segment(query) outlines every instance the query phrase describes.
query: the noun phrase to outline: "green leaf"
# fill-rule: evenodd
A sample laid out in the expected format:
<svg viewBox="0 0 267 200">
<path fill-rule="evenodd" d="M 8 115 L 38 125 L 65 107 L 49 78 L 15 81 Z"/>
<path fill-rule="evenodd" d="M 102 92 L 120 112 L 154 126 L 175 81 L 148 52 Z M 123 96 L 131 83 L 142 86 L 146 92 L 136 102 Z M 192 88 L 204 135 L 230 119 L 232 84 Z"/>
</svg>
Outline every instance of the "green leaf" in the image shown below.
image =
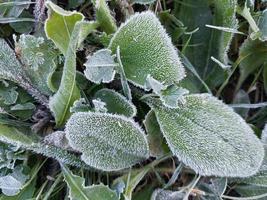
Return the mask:
<svg viewBox="0 0 267 200">
<path fill-rule="evenodd" d="M 21 35 L 19 41 L 15 43 L 16 47 L 20 52 L 20 58 L 27 67 L 27 71 L 26 69 L 25 72 L 31 81 L 43 94 L 50 95 L 52 94 L 48 85 L 53 72 L 55 71 L 57 62 L 57 53 L 54 49 L 52 45 L 49 41 L 45 41 L 43 37 L 37 37 L 30 35 Z"/>
<path fill-rule="evenodd" d="M 258 26 L 261 32 L 261 34 L 260 38 L 262 41 L 266 41 L 267 39 L 267 9 L 265 9 L 262 13 L 262 14 L 259 19 L 258 22 Z"/>
<path fill-rule="evenodd" d="M 85 186 L 85 179 L 79 176 L 73 174 L 66 166 L 62 165 L 62 169 L 66 183 L 68 184 L 69 192 L 69 198 L 72 200 L 119 200 L 118 196 L 117 196 L 116 192 L 110 189 L 106 186 L 102 184 L 99 185 Z"/>
<path fill-rule="evenodd" d="M 114 33 L 117 29 L 116 23 L 114 18 L 113 17 L 110 12 L 110 10 L 106 2 L 106 0 L 93 0 L 97 3 L 95 3 L 96 15 L 96 19 L 103 31 L 104 30 L 107 34 L 111 34 Z"/>
<path fill-rule="evenodd" d="M 7 85 L 3 83 L 0 86 L 0 98 L 4 103 L 6 105 L 11 105 L 15 103 L 16 103 L 18 96 L 19 95 L 17 91 L 16 92 L 17 87 L 15 86 L 14 86 L 7 84 Z"/>
<path fill-rule="evenodd" d="M 157 0 L 132 0 L 131 2 L 143 5 L 144 3 L 144 5 L 149 4 L 151 4 L 155 2 Z"/>
<path fill-rule="evenodd" d="M 57 127 L 61 127 L 70 116 L 71 115 L 70 110 L 70 108 L 76 100 L 80 99 L 80 92 L 76 84 L 76 50 L 78 42 L 78 36 L 80 33 L 83 22 L 77 22 L 73 31 L 72 34 L 65 61 L 64 65 L 63 74 L 61 80 L 60 86 L 58 90 L 54 96 L 50 99 L 49 106 L 55 117 Z"/>
<path fill-rule="evenodd" d="M 29 177 L 22 172 L 23 169 L 21 165 L 17 165 L 19 166 L 16 166 L 12 173 L 0 177 L 0 189 L 1 189 L 3 194 L 9 196 L 13 196 L 17 194 L 22 188 L 24 184 Z"/>
<path fill-rule="evenodd" d="M 89 112 L 87 113 L 74 113 L 66 125 L 66 136 L 69 141 L 70 146 L 74 149 L 82 153 L 82 158 L 88 165 L 100 170 L 109 171 L 114 171 L 130 167 L 135 164 L 149 157 L 148 146 L 144 133 L 136 123 L 130 119 L 122 116 L 110 114 Z"/>
<path fill-rule="evenodd" d="M 245 177 L 253 175 L 258 171 L 262 162 L 264 154 L 263 146 L 259 139 L 254 135 L 253 131 L 240 116 L 234 113 L 232 109 L 220 101 L 208 94 L 198 94 L 194 95 L 189 95 L 185 97 L 185 103 L 180 105 L 178 109 L 173 109 L 167 108 L 156 102 L 150 101 L 150 105 L 155 112 L 162 131 L 172 152 L 184 163 L 201 175 L 208 176 L 213 175 L 217 176 L 240 177 Z"/>
<path fill-rule="evenodd" d="M 188 0 L 185 4 L 181 4 L 175 12 L 175 16 L 179 18 L 190 31 L 198 28 L 200 29 L 191 36 L 183 35 L 183 43 L 187 43 L 188 37 L 191 37 L 190 42 L 191 45 L 185 49 L 185 55 L 196 69 L 201 78 L 208 84 L 210 88 L 214 88 L 217 85 L 222 83 L 226 76 L 226 72 L 219 66 L 211 60 L 211 56 L 215 58 L 226 65 L 228 64 L 227 54 L 233 35 L 233 33 L 226 32 L 206 27 L 206 25 L 210 25 L 230 28 L 231 29 L 237 29 L 237 21 L 235 16 L 237 1 L 235 0 Z"/>
<path fill-rule="evenodd" d="M 101 49 L 93 54 L 92 56 L 87 56 L 87 62 L 83 65 L 87 66 L 84 72 L 87 79 L 93 82 L 98 84 L 102 82 L 107 83 L 111 82 L 114 78 L 115 74 L 115 68 L 117 64 L 114 62 L 114 58 L 111 55 L 111 51 L 107 49 Z"/>
<path fill-rule="evenodd" d="M 239 59 L 241 59 L 242 60 L 239 66 L 240 71 L 240 75 L 238 83 L 237 88 L 239 88 L 248 76 L 253 73 L 258 69 L 265 63 L 267 62 L 267 45 L 266 43 L 259 40 L 256 40 L 246 39 L 240 48 L 239 53 Z"/>
<path fill-rule="evenodd" d="M 145 128 L 147 133 L 147 138 L 149 146 L 150 154 L 150 155 L 155 157 L 159 157 L 163 156 L 165 152 L 167 152 L 168 147 L 166 147 L 166 142 L 161 132 L 160 127 L 157 121 L 154 111 L 150 110 L 152 111 L 149 111 L 145 118 L 144 123 Z"/>
<path fill-rule="evenodd" d="M 81 13 L 74 11 L 72 12 L 63 10 L 62 8 L 56 5 L 50 1 L 46 1 L 46 5 L 48 9 L 48 16 L 49 16 L 45 23 L 45 30 L 47 37 L 47 38 L 51 39 L 64 55 L 66 55 L 68 50 L 75 24 L 79 21 L 83 21 L 84 17 Z"/>
<path fill-rule="evenodd" d="M 136 107 L 122 95 L 119 93 L 113 90 L 109 89 L 102 89 L 98 91 L 97 91 L 94 96 L 95 99 L 99 99 L 103 102 L 106 103 L 106 107 L 109 113 L 118 114 L 123 115 L 127 117 L 134 117 L 136 114 Z"/>
<path fill-rule="evenodd" d="M 176 50 L 166 32 L 155 15 L 151 12 L 147 11 L 148 12 L 138 13 L 134 15 L 122 25 L 120 27 L 114 35 L 110 42 L 109 47 L 115 55 L 118 45 L 120 48 L 120 56 L 127 79 L 136 85 L 144 88 L 147 76 L 149 74 L 158 81 L 163 82 L 167 85 L 179 81 L 184 78 L 185 75 L 183 66 L 181 63 Z"/>
</svg>

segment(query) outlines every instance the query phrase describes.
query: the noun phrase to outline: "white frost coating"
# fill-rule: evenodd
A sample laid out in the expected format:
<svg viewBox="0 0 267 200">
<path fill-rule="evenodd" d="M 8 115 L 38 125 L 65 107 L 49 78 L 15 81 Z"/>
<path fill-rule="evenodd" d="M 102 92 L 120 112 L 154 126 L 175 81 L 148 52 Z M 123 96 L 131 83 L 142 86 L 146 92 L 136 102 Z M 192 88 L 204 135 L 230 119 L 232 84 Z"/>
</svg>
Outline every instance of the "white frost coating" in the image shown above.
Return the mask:
<svg viewBox="0 0 267 200">
<path fill-rule="evenodd" d="M 87 61 L 84 65 L 86 66 L 84 73 L 87 79 L 95 83 L 100 84 L 101 82 L 106 83 L 112 82 L 113 78 L 114 80 L 116 63 L 115 64 L 114 59 L 111 55 L 111 51 L 107 49 L 101 49 L 93 54 L 92 56 L 87 56 Z"/>
<path fill-rule="evenodd" d="M 179 81 L 185 77 L 185 73 L 184 68 L 180 60 L 177 52 L 166 32 L 155 15 L 155 14 L 147 10 L 146 12 L 138 13 L 129 18 L 125 23 L 121 25 L 111 40 L 108 48 L 112 50 L 114 54 L 118 46 L 120 47 L 120 53 L 122 62 L 127 79 L 136 85 L 143 88 L 148 74 L 161 82 L 165 82 L 167 85 Z"/>
<path fill-rule="evenodd" d="M 93 103 L 95 112 L 101 112 L 106 113 L 107 112 L 106 103 L 104 102 L 99 99 L 93 99 L 92 102 Z"/>
<path fill-rule="evenodd" d="M 87 113 L 74 113 L 66 125 L 66 136 L 69 141 L 70 146 L 74 149 L 82 153 L 82 160 L 90 166 L 105 171 L 114 171 L 127 168 L 149 157 L 148 144 L 143 131 L 134 121 L 122 116 L 110 114 L 89 112 Z"/>
<path fill-rule="evenodd" d="M 204 94 L 192 95 L 185 96 L 187 102 L 177 109 L 172 109 L 156 104 L 151 105 L 156 114 L 159 123 L 162 131 L 172 152 L 183 162 L 201 175 L 206 176 L 212 175 L 225 177 L 246 177 L 255 174 L 259 169 L 264 157 L 264 151 L 262 143 L 254 134 L 253 130 L 248 126 L 244 120 L 229 107 L 211 95 Z"/>
<path fill-rule="evenodd" d="M 152 195 L 150 200 L 183 200 L 183 198 L 185 194 L 184 192 L 179 191 L 175 191 L 160 189 L 156 189 L 152 194 Z"/>
<path fill-rule="evenodd" d="M 135 105 L 131 102 L 124 96 L 114 90 L 104 88 L 96 92 L 97 93 L 93 96 L 96 98 L 106 103 L 106 107 L 109 113 L 118 114 L 123 115 L 127 117 L 133 117 L 136 115 L 137 111 Z"/>
</svg>

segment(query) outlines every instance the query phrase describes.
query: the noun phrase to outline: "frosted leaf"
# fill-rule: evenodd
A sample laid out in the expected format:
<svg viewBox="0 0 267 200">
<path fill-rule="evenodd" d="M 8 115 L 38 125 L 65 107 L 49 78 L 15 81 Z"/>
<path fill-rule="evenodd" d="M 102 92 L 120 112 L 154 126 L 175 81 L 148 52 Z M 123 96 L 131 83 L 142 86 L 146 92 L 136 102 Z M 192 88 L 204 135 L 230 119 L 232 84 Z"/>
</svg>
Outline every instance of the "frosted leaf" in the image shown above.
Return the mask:
<svg viewBox="0 0 267 200">
<path fill-rule="evenodd" d="M 83 65 L 87 66 L 84 72 L 87 79 L 93 82 L 98 84 L 102 82 L 104 83 L 108 83 L 112 81 L 114 79 L 116 63 L 115 64 L 114 59 L 111 55 L 111 51 L 107 49 L 101 49 L 93 54 L 92 56 L 87 56 L 87 62 Z"/>
<path fill-rule="evenodd" d="M 97 112 L 101 112 L 106 113 L 107 112 L 106 103 L 102 101 L 99 99 L 93 99 L 92 102 L 94 106 L 94 111 Z"/>
<path fill-rule="evenodd" d="M 73 174 L 66 166 L 62 165 L 62 170 L 64 177 L 65 182 L 67 183 L 69 190 L 69 196 L 70 200 L 119 200 L 119 198 L 116 193 L 116 192 L 110 189 L 106 186 L 102 184 L 97 185 L 85 186 L 85 179 L 82 177 Z"/>
<path fill-rule="evenodd" d="M 143 5 L 144 4 L 151 4 L 155 2 L 157 0 L 134 0 L 131 2 Z"/>
<path fill-rule="evenodd" d="M 164 85 L 165 84 L 158 81 L 149 75 L 148 74 L 145 85 L 145 89 L 152 89 L 154 93 L 158 95 L 163 103 L 166 107 L 175 108 L 179 107 L 178 106 L 178 101 L 182 103 L 185 103 L 185 99 L 186 98 L 182 97 L 190 92 L 188 90 L 177 86 L 173 84 L 168 86 Z"/>
<path fill-rule="evenodd" d="M 91 106 L 88 104 L 84 98 L 80 98 L 80 99 L 75 101 L 73 104 L 74 105 L 70 108 L 70 112 L 74 113 L 75 112 L 86 112 L 91 110 Z"/>
<path fill-rule="evenodd" d="M 13 196 L 17 194 L 23 186 L 26 181 L 29 177 L 27 175 L 23 174 L 22 170 L 23 170 L 22 166 L 18 165 L 20 166 L 16 166 L 12 173 L 8 174 L 8 175 L 0 177 L 0 187 L 1 189 L 3 194 L 7 196 Z"/>
<path fill-rule="evenodd" d="M 56 146 L 57 147 L 64 148 L 62 149 L 67 149 L 69 148 L 68 141 L 65 136 L 65 132 L 63 131 L 58 131 L 54 132 L 46 136 L 45 135 L 44 142 L 44 143 Z"/>
<path fill-rule="evenodd" d="M 120 50 L 121 59 L 127 79 L 139 86 L 143 88 L 147 77 L 149 74 L 155 79 L 165 83 L 167 85 L 179 81 L 185 77 L 184 67 L 181 63 L 176 50 L 166 32 L 155 15 L 151 11 L 139 13 L 134 15 L 122 25 L 120 27 L 114 35 L 110 42 L 109 47 L 114 54 L 119 46 Z"/>
<path fill-rule="evenodd" d="M 172 152 L 184 163 L 201 175 L 206 176 L 213 175 L 217 176 L 238 177 L 246 177 L 255 174 L 259 169 L 263 159 L 264 153 L 263 146 L 259 139 L 254 134 L 253 130 L 248 126 L 244 120 L 229 107 L 220 101 L 208 94 L 201 94 L 199 95 L 191 95 L 185 96 L 186 103 L 180 106 L 176 109 L 171 109 L 163 106 L 155 102 L 150 103 L 155 112 L 162 131 Z"/>
<path fill-rule="evenodd" d="M 51 95 L 52 94 L 49 88 L 48 83 L 49 82 L 53 72 L 55 71 L 57 62 L 57 52 L 52 45 L 52 42 L 46 41 L 41 37 L 37 37 L 30 35 L 21 35 L 19 41 L 15 43 L 16 47 L 20 52 L 20 58 L 27 67 L 27 71 L 26 69 L 25 72 L 33 84 L 43 93 L 47 95 Z"/>
<path fill-rule="evenodd" d="M 95 93 L 94 98 L 99 99 L 106 104 L 106 107 L 109 113 L 118 114 L 125 115 L 123 116 L 130 117 L 134 117 L 136 114 L 136 107 L 122 95 L 119 93 L 113 90 L 109 89 L 101 89 Z"/>
<path fill-rule="evenodd" d="M 154 191 L 151 197 L 151 200 L 183 200 L 183 198 L 185 194 L 184 192 L 178 191 L 174 192 L 174 191 L 159 189 L 158 189 Z"/>
<path fill-rule="evenodd" d="M 73 12 L 64 10 L 60 7 L 50 1 L 46 1 L 46 5 L 48 9 L 48 16 L 49 16 L 45 23 L 45 30 L 47 37 L 47 38 L 51 39 L 64 55 L 66 55 L 71 38 L 72 33 L 74 29 L 76 22 L 83 21 L 84 17 L 81 13 L 74 11 Z"/>
<path fill-rule="evenodd" d="M 74 113 L 67 123 L 65 132 L 70 145 L 72 148 L 82 153 L 82 160 L 90 166 L 105 171 L 114 171 L 130 167 L 135 164 L 149 157 L 148 145 L 144 133 L 138 125 L 133 121 L 122 116 L 103 113 L 97 113 L 89 112 L 87 113 Z"/>
<path fill-rule="evenodd" d="M 11 105 L 15 103 L 16 103 L 18 96 L 19 95 L 17 91 L 16 92 L 17 87 L 15 86 L 8 86 L 10 85 L 5 86 L 4 84 L 0 84 L 0 100 L 3 101 L 5 105 Z"/>
</svg>

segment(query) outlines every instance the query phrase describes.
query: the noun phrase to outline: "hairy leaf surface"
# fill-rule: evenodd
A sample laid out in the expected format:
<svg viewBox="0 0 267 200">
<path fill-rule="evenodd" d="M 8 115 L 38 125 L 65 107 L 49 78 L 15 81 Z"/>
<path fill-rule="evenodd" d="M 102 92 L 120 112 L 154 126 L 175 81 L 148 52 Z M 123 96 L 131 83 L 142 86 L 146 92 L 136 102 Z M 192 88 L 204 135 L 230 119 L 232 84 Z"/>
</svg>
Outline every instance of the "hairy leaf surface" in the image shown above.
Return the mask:
<svg viewBox="0 0 267 200">
<path fill-rule="evenodd" d="M 103 102 L 107 103 L 106 104 L 106 108 L 108 109 L 108 112 L 115 114 L 119 114 L 123 115 L 127 117 L 134 117 L 136 114 L 136 107 L 122 95 L 119 93 L 113 90 L 109 89 L 102 89 L 98 91 L 97 91 L 93 98 L 99 99 Z"/>
<path fill-rule="evenodd" d="M 161 82 L 165 82 L 167 85 L 179 81 L 184 78 L 185 75 L 183 66 L 181 63 L 177 53 L 169 37 L 157 18 L 153 13 L 148 11 L 149 12 L 138 13 L 133 16 L 123 24 L 121 26 L 114 35 L 109 45 L 109 50 L 110 48 L 114 54 L 116 52 L 118 45 L 120 48 L 120 53 L 121 59 L 127 79 L 139 86 L 143 88 L 148 74 Z"/>
<path fill-rule="evenodd" d="M 186 103 L 181 105 L 176 109 L 169 109 L 157 103 L 152 103 L 152 107 L 155 112 L 162 131 L 172 152 L 183 162 L 201 175 L 210 175 L 234 177 L 245 177 L 253 175 L 258 171 L 263 159 L 264 153 L 263 146 L 259 139 L 254 134 L 252 130 L 240 116 L 238 115 L 229 107 L 210 95 L 206 94 L 190 95 L 185 97 Z"/>
<path fill-rule="evenodd" d="M 136 123 L 129 119 L 122 116 L 103 113 L 96 113 L 90 112 L 86 113 L 74 113 L 66 125 L 66 136 L 69 141 L 70 146 L 74 149 L 80 151 L 82 154 L 82 158 L 88 165 L 101 170 L 108 171 L 114 171 L 129 167 L 147 158 L 149 153 L 148 150 L 148 145 L 144 134 L 140 127 Z"/>
<path fill-rule="evenodd" d="M 119 200 L 118 196 L 117 196 L 116 192 L 110 189 L 106 186 L 102 184 L 98 185 L 85 186 L 85 179 L 79 176 L 73 174 L 67 167 L 62 165 L 62 169 L 66 183 L 68 184 L 69 192 L 69 198 L 72 200 Z"/>
</svg>

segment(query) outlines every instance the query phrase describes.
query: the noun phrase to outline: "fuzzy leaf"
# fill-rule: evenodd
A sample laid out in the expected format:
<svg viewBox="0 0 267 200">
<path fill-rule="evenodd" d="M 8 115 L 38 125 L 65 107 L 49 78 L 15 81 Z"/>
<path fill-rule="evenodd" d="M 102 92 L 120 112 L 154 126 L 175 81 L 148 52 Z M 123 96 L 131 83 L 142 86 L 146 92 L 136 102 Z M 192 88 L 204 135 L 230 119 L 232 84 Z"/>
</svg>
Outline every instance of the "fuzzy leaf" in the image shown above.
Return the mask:
<svg viewBox="0 0 267 200">
<path fill-rule="evenodd" d="M 116 23 L 114 18 L 113 17 L 110 12 L 110 10 L 106 2 L 106 0 L 93 0 L 97 3 L 95 3 L 96 13 L 96 19 L 98 23 L 99 23 L 101 28 L 108 34 L 110 34 L 114 33 L 117 29 Z"/>
<path fill-rule="evenodd" d="M 106 107 L 109 113 L 118 114 L 123 115 L 127 117 L 134 117 L 136 114 L 136 110 L 135 106 L 122 95 L 119 93 L 113 90 L 107 89 L 101 89 L 95 93 L 94 98 L 99 99 L 103 102 L 106 103 Z"/>
<path fill-rule="evenodd" d="M 149 153 L 148 150 L 148 145 L 144 133 L 138 125 L 131 120 L 122 116 L 103 113 L 95 113 L 90 112 L 86 113 L 74 113 L 66 125 L 66 136 L 69 141 L 70 146 L 74 149 L 80 151 L 82 154 L 82 158 L 88 165 L 101 170 L 108 171 L 114 171 L 129 167 L 147 158 Z"/>
<path fill-rule="evenodd" d="M 15 43 L 16 47 L 20 52 L 20 58 L 25 65 L 27 65 L 27 69 L 25 72 L 33 84 L 43 93 L 47 95 L 51 95 L 50 87 L 49 89 L 48 85 L 49 80 L 52 74 L 56 68 L 56 63 L 57 53 L 51 44 L 52 42 L 45 41 L 43 37 L 37 37 L 30 35 L 21 35 L 19 41 Z"/>
<path fill-rule="evenodd" d="M 110 189 L 106 186 L 102 184 L 99 185 L 85 186 L 85 179 L 79 176 L 73 174 L 66 166 L 62 165 L 62 169 L 65 180 L 68 185 L 69 189 L 69 196 L 70 200 L 119 200 L 118 196 L 117 196 L 116 192 Z"/>
<path fill-rule="evenodd" d="M 169 84 L 180 81 L 185 75 L 183 66 L 181 63 L 176 50 L 166 32 L 155 15 L 151 12 L 147 11 L 148 12 L 138 13 L 134 15 L 121 26 L 114 35 L 109 45 L 109 50 L 110 48 L 114 54 L 116 52 L 118 45 L 120 48 L 120 53 L 121 59 L 127 79 L 139 86 L 143 88 L 148 74 L 157 80 Z"/>
<path fill-rule="evenodd" d="M 84 17 L 81 13 L 74 11 L 72 12 L 63 10 L 62 8 L 56 5 L 50 1 L 46 1 L 46 5 L 48 9 L 48 14 L 49 18 L 46 20 L 45 27 L 45 31 L 48 38 L 51 39 L 64 55 L 66 55 L 68 50 L 69 45 L 71 41 L 72 32 L 73 32 L 76 22 L 81 21 L 85 18 Z"/>
<path fill-rule="evenodd" d="M 50 99 L 49 106 L 55 117 L 56 123 L 58 127 L 63 125 L 68 118 L 69 118 L 71 114 L 70 112 L 70 108 L 76 100 L 80 99 L 80 92 L 76 84 L 76 50 L 78 42 L 79 37 L 78 36 L 80 33 L 83 22 L 77 22 L 71 36 L 70 42 L 66 56 L 63 72 L 60 85 L 58 90 L 56 94 Z"/>
<path fill-rule="evenodd" d="M 86 77 L 91 81 L 98 84 L 102 82 L 107 83 L 111 82 L 114 78 L 115 74 L 115 70 L 116 64 L 114 61 L 114 59 L 111 55 L 111 51 L 107 49 L 101 49 L 93 54 L 92 56 L 87 56 L 87 61 L 84 65 L 86 66 L 86 70 L 84 72 Z"/>
<path fill-rule="evenodd" d="M 215 98 L 208 94 L 190 95 L 185 97 L 186 103 L 181 105 L 176 109 L 167 108 L 155 102 L 150 104 L 155 112 L 162 131 L 172 152 L 183 162 L 201 175 L 207 176 L 209 175 L 235 177 L 245 177 L 253 175 L 258 171 L 263 159 L 264 153 L 263 146 L 259 139 L 255 136 L 253 131 L 239 115 L 234 113 L 232 109 Z"/>
</svg>

